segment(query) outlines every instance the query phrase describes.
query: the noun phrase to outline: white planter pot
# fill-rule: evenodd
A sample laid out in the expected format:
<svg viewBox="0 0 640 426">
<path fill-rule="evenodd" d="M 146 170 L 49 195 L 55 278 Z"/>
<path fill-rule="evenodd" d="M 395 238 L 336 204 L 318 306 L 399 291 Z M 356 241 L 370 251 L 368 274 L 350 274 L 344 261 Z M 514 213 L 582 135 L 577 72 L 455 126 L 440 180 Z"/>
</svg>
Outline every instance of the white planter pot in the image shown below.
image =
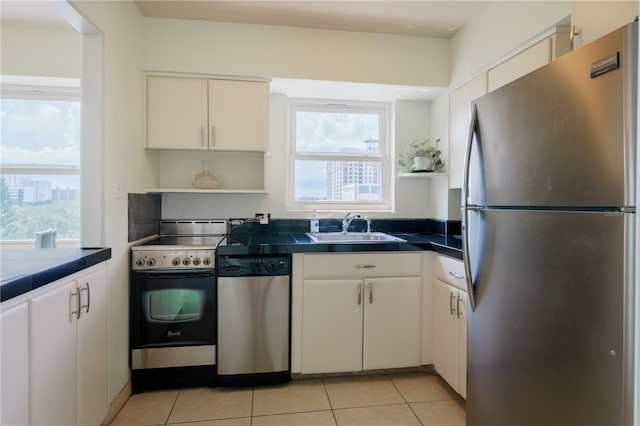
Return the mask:
<svg viewBox="0 0 640 426">
<path fill-rule="evenodd" d="M 411 169 L 413 171 L 427 171 L 432 170 L 433 164 L 433 160 L 429 157 L 414 157 L 413 160 L 413 165 Z"/>
</svg>

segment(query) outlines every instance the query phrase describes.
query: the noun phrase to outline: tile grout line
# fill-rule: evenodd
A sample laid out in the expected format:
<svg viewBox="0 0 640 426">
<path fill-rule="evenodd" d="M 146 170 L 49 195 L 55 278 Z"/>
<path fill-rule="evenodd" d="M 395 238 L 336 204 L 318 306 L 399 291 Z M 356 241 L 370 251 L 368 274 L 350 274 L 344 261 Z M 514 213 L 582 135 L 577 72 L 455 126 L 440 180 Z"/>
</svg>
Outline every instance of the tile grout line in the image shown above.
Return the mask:
<svg viewBox="0 0 640 426">
<path fill-rule="evenodd" d="M 334 424 L 337 426 L 338 424 L 337 420 L 331 399 L 328 393 L 326 383 L 324 378 L 321 378 L 323 386 L 330 408 L 334 421 Z"/>
<path fill-rule="evenodd" d="M 250 422 L 250 426 L 254 425 L 253 424 L 254 418 L 254 414 L 255 394 L 255 386 L 252 386 L 251 389 L 251 403 Z"/>
<path fill-rule="evenodd" d="M 178 399 L 182 392 L 182 389 L 179 389 L 175 399 L 172 405 L 166 420 L 164 424 L 166 425 L 170 424 L 168 423 L 171 415 L 174 409 Z"/>
<path fill-rule="evenodd" d="M 423 424 L 421 420 L 416 413 L 410 403 L 409 403 L 404 395 L 398 387 L 394 381 L 390 374 L 388 374 L 388 377 L 391 382 L 401 396 L 405 403 L 411 411 L 420 424 L 420 425 L 424 425 Z"/>
</svg>

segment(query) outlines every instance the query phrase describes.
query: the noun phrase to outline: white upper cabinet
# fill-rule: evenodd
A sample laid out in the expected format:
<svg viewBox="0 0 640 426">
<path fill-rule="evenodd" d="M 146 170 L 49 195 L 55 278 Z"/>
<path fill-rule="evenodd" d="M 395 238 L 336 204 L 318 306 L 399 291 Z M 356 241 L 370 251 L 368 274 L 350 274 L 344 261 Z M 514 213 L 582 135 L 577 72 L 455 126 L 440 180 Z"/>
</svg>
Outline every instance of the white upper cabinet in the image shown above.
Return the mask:
<svg viewBox="0 0 640 426">
<path fill-rule="evenodd" d="M 218 80 L 180 77 L 147 76 L 147 148 L 156 149 L 241 151 L 257 151 L 262 152 L 267 151 L 269 110 L 269 82 L 262 81 Z"/>
<path fill-rule="evenodd" d="M 208 122 L 208 103 L 207 80 L 203 79 L 149 76 L 147 80 L 147 148 L 164 149 L 208 150 L 207 134 Z"/>
<path fill-rule="evenodd" d="M 557 27 L 554 33 L 535 44 L 503 61 L 450 92 L 450 126 L 449 169 L 449 188 L 461 188 L 464 170 L 464 156 L 469 133 L 472 102 L 483 95 L 509 83 L 542 66 L 570 51 L 569 36 L 568 28 Z"/>
<path fill-rule="evenodd" d="M 209 149 L 244 151 L 267 151 L 269 111 L 269 86 L 268 82 L 258 81 L 208 80 L 209 98 Z"/>
<path fill-rule="evenodd" d="M 520 53 L 501 63 L 488 71 L 488 92 L 492 91 L 515 80 L 524 75 L 540 67 L 549 63 L 552 59 L 552 38 L 546 38 Z"/>
<path fill-rule="evenodd" d="M 450 92 L 450 136 L 449 159 L 449 188 L 461 188 L 463 179 L 464 167 L 464 156 L 469 132 L 471 113 L 471 102 L 474 100 L 487 93 L 487 73 L 485 72 Z"/>
</svg>

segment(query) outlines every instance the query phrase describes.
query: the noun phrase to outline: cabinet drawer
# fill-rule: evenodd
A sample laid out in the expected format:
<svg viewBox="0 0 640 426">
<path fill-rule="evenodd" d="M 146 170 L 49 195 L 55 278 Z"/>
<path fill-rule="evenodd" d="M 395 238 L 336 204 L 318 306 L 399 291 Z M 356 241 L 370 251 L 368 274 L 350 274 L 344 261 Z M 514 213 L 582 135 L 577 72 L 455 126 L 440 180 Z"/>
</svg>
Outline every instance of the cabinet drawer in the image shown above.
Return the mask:
<svg viewBox="0 0 640 426">
<path fill-rule="evenodd" d="M 435 276 L 439 279 L 462 290 L 467 291 L 464 266 L 462 261 L 445 256 L 440 255 L 436 255 L 434 263 Z"/>
<path fill-rule="evenodd" d="M 364 253 L 342 254 L 316 254 L 304 256 L 304 279 L 322 279 L 345 278 L 404 276 L 421 276 L 421 253 L 416 252 L 404 253 Z"/>
</svg>

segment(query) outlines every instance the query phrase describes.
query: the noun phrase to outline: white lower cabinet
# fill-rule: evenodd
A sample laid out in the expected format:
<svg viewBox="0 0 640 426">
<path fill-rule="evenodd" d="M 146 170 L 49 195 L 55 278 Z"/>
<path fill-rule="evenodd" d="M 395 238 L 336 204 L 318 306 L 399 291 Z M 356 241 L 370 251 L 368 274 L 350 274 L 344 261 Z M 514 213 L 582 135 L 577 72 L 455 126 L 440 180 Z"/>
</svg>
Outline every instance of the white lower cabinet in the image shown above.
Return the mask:
<svg viewBox="0 0 640 426">
<path fill-rule="evenodd" d="M 0 425 L 29 425 L 29 344 L 28 340 L 29 332 L 28 303 L 25 301 L 17 305 L 1 311 L 0 318 L 0 336 L 1 340 L 0 353 Z"/>
<path fill-rule="evenodd" d="M 422 296 L 421 253 L 399 254 L 377 254 L 339 254 L 305 255 L 302 288 L 301 373 L 317 373 L 348 372 L 365 370 L 419 366 L 421 357 L 421 304 Z M 410 276 L 394 276 L 402 272 Z"/>
<path fill-rule="evenodd" d="M 433 356 L 434 366 L 439 375 L 450 384 L 453 389 L 466 399 L 467 326 L 468 298 L 467 292 L 459 288 L 460 282 L 464 280 L 462 263 L 439 255 L 436 259 L 436 275 L 433 287 Z M 450 284 L 452 280 L 454 285 Z"/>
<path fill-rule="evenodd" d="M 358 371 L 362 370 L 362 339 L 363 335 L 362 280 L 304 280 L 304 287 L 303 306 L 302 373 L 308 373 Z"/>
<path fill-rule="evenodd" d="M 29 303 L 30 327 L 29 339 L 30 361 L 30 410 L 31 424 L 38 425 L 50 424 L 69 425 L 99 425 L 107 413 L 107 305 L 107 282 L 106 267 L 98 266 L 76 276 L 50 285 L 51 289 L 31 299 Z"/>
</svg>

